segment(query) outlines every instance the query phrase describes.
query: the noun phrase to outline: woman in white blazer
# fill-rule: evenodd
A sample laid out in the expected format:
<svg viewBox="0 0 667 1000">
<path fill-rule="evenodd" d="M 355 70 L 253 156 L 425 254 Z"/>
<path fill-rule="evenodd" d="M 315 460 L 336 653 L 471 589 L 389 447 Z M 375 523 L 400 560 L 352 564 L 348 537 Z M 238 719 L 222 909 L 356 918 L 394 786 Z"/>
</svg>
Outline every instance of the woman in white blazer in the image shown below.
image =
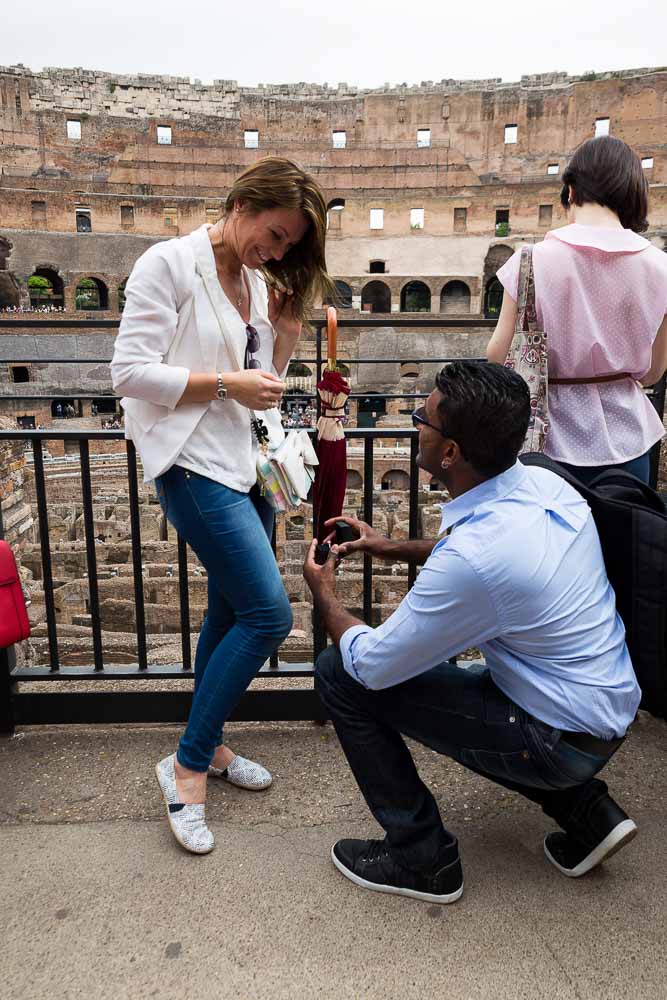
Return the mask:
<svg viewBox="0 0 667 1000">
<path fill-rule="evenodd" d="M 223 743 L 224 723 L 260 667 L 291 631 L 292 611 L 270 546 L 274 512 L 256 487 L 256 444 L 251 425 L 253 411 L 278 407 L 285 387 L 283 377 L 315 295 L 332 293 L 325 260 L 326 202 L 314 179 L 289 160 L 267 156 L 246 170 L 235 182 L 226 200 L 224 218 L 185 237 L 156 244 L 138 260 L 126 286 L 126 300 L 111 367 L 113 386 L 124 398 L 126 436 L 133 440 L 143 464 L 146 481 L 155 480 L 159 501 L 166 516 L 208 571 L 208 610 L 197 645 L 193 706 L 178 750 L 155 767 L 173 833 L 186 850 L 209 853 L 215 842 L 205 820 L 206 781 L 210 774 L 251 790 L 268 787 L 272 775 L 263 767 L 236 754 Z"/>
</svg>

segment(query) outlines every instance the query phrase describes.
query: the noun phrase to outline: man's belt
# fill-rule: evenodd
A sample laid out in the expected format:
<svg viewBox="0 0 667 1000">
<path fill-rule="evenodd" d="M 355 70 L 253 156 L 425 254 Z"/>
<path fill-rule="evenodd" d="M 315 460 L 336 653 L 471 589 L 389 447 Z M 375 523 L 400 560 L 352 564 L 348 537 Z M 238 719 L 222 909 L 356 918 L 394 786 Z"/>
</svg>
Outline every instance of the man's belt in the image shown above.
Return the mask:
<svg viewBox="0 0 667 1000">
<path fill-rule="evenodd" d="M 563 731 L 560 739 L 565 743 L 584 752 L 599 756 L 604 756 L 609 755 L 617 749 L 625 739 L 625 736 L 617 739 L 608 740 L 604 740 L 587 733 L 579 732 L 567 732 Z"/>
</svg>

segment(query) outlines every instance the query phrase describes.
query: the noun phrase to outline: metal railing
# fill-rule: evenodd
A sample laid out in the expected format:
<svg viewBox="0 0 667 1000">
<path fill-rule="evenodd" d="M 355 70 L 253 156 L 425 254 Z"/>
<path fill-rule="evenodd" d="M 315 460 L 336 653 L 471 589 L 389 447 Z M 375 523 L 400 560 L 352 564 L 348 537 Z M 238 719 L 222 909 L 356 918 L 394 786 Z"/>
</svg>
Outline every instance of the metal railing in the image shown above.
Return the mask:
<svg viewBox="0 0 667 1000">
<path fill-rule="evenodd" d="M 16 724 L 32 724 L 154 722 L 182 722 L 188 717 L 191 694 L 180 690 L 140 691 L 93 690 L 87 691 L 48 690 L 52 681 L 163 681 L 193 677 L 191 654 L 191 622 L 186 541 L 177 536 L 179 613 L 182 663 L 152 666 L 148 662 L 137 455 L 132 442 L 123 439 L 122 430 L 0 430 L 0 440 L 21 440 L 31 447 L 33 464 L 49 659 L 49 667 L 16 667 L 13 650 L 0 650 L 0 731 L 11 731 Z M 136 664 L 112 665 L 105 664 L 94 521 L 90 441 L 124 441 L 128 489 L 133 590 L 137 641 Z M 84 666 L 61 665 L 48 514 L 49 505 L 43 443 L 52 440 L 78 444 L 93 662 Z M 418 537 L 419 505 L 419 471 L 416 464 L 418 433 L 410 427 L 380 428 L 347 429 L 347 440 L 363 444 L 363 519 L 372 525 L 374 510 L 374 443 L 385 439 L 405 441 L 409 446 L 408 537 Z M 312 688 L 276 688 L 248 690 L 231 718 L 235 719 L 271 720 L 324 719 L 323 709 Z M 260 673 L 260 677 L 312 677 L 313 663 L 285 663 L 277 653 Z M 373 608 L 373 560 L 367 553 L 363 557 L 362 618 L 371 625 Z M 418 327 L 442 327 L 478 324 L 425 319 L 393 322 L 391 326 Z M 327 641 L 316 610 L 313 615 L 314 660 Z M 316 321 L 316 358 L 299 360 L 316 364 L 318 373 L 323 362 L 322 341 L 323 321 Z M 664 408 L 665 378 L 653 391 L 652 402 L 661 415 Z M 39 363 L 108 363 L 108 359 L 40 359 Z M 344 359 L 349 364 L 402 363 L 407 359 Z M 340 319 L 339 327 L 378 327 L 373 321 Z M 426 393 L 401 392 L 376 395 L 397 398 L 424 397 Z M 407 587 L 415 581 L 416 565 L 408 565 Z M 418 363 L 444 363 L 452 358 L 421 358 Z M 652 456 L 654 478 L 657 472 L 659 445 Z M 60 325 L 55 321 L 32 321 L 32 325 Z M 28 682 L 40 690 L 25 690 L 18 686 Z M 31 363 L 30 359 L 11 358 L 11 363 Z M 2 511 L 0 507 L 0 539 L 3 535 Z"/>
<path fill-rule="evenodd" d="M 177 535 L 179 604 L 182 663 L 152 666 L 148 662 L 137 455 L 132 441 L 125 441 L 121 431 L 1 430 L 0 440 L 22 440 L 29 444 L 32 452 L 49 659 L 49 667 L 16 667 L 7 651 L 0 651 L 0 730 L 10 730 L 16 724 L 185 721 L 189 708 L 190 694 L 184 691 L 24 692 L 17 689 L 19 682 L 158 680 L 193 677 L 190 643 L 191 624 L 186 541 Z M 136 629 L 136 665 L 105 665 L 91 478 L 90 440 L 115 440 L 124 442 L 127 471 L 133 592 Z M 49 500 L 44 458 L 44 441 L 78 442 L 93 662 L 85 666 L 63 666 L 60 656 L 53 567 L 49 527 Z M 418 524 L 419 471 L 415 463 L 418 433 L 411 428 L 349 429 L 346 438 L 363 443 L 363 518 L 372 525 L 374 508 L 374 442 L 381 439 L 404 440 L 409 444 L 410 475 L 409 498 L 409 536 L 416 539 Z M 248 690 L 232 719 L 323 719 L 322 708 L 312 689 Z M 281 661 L 278 653 L 260 673 L 261 677 L 312 676 L 313 663 L 290 663 Z M 363 555 L 363 620 L 372 623 L 373 564 L 370 555 Z M 314 660 L 326 643 L 317 610 L 313 614 Z M 416 565 L 408 565 L 408 587 L 415 581 Z M 0 538 L 4 534 L 0 509 Z"/>
</svg>

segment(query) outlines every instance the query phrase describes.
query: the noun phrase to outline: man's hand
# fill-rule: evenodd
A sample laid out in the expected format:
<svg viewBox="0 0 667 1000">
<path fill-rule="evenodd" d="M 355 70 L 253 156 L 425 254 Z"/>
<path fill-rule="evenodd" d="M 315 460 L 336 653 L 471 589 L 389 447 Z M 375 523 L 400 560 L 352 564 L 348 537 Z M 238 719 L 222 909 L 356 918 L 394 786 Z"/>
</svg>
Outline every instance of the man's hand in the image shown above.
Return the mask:
<svg viewBox="0 0 667 1000">
<path fill-rule="evenodd" d="M 332 547 L 326 562 L 322 565 L 318 565 L 315 561 L 315 552 L 319 541 L 315 537 L 309 548 L 303 568 L 303 573 L 305 580 L 314 596 L 319 596 L 324 590 L 334 595 L 336 590 L 335 569 L 339 560 L 337 546 Z"/>
<path fill-rule="evenodd" d="M 388 540 L 365 522 L 346 516 L 338 516 L 325 521 L 325 527 L 333 528 L 336 521 L 343 521 L 353 529 L 359 536 L 356 540 L 344 543 L 337 547 L 339 559 L 357 552 L 365 552 L 382 558 Z M 335 530 L 324 540 L 331 543 L 336 538 Z"/>
<path fill-rule="evenodd" d="M 340 604 L 335 592 L 335 569 L 339 560 L 337 547 L 333 545 L 325 564 L 320 566 L 315 561 L 315 553 L 318 542 L 313 538 L 304 564 L 303 571 L 304 577 L 312 593 L 315 606 L 319 609 L 325 629 L 335 645 L 339 646 L 341 637 L 349 628 L 363 624 L 360 620 L 356 619 Z"/>
</svg>

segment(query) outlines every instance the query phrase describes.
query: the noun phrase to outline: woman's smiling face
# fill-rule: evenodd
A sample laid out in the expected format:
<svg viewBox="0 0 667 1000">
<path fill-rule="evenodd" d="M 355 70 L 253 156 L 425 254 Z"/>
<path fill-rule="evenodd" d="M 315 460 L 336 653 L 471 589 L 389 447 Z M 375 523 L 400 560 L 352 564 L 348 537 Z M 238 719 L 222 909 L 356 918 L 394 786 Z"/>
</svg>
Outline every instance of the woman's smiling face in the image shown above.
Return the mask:
<svg viewBox="0 0 667 1000">
<path fill-rule="evenodd" d="M 302 239 L 309 225 L 309 221 L 301 209 L 277 208 L 265 210 L 255 214 L 244 208 L 243 203 L 237 203 L 231 221 L 235 244 L 234 248 L 241 262 L 250 268 L 256 269 L 271 260 L 280 261 L 287 252 Z"/>
</svg>

